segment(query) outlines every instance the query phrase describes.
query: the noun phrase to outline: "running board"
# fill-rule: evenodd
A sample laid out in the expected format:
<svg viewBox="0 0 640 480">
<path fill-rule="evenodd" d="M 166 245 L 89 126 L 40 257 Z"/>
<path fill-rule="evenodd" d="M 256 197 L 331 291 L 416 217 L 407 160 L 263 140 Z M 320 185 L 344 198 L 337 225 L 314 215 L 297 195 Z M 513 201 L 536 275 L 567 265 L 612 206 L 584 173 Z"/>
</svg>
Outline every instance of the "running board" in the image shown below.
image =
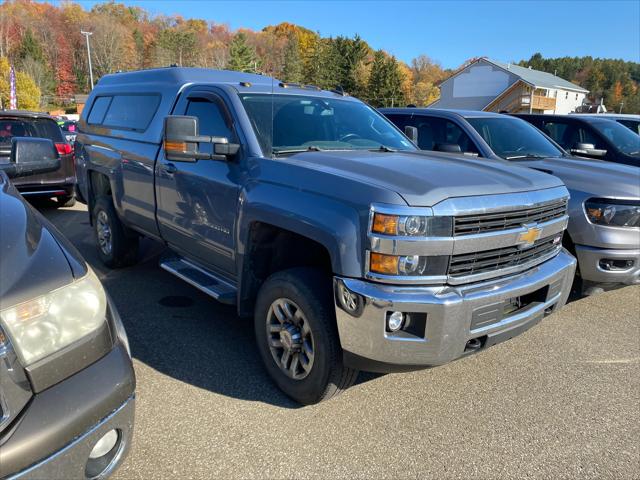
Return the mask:
<svg viewBox="0 0 640 480">
<path fill-rule="evenodd" d="M 162 258 L 160 262 L 160 267 L 195 287 L 204 293 L 212 297 L 223 304 L 236 305 L 236 299 L 237 291 L 236 287 L 226 281 L 180 257 L 174 256 Z"/>
</svg>

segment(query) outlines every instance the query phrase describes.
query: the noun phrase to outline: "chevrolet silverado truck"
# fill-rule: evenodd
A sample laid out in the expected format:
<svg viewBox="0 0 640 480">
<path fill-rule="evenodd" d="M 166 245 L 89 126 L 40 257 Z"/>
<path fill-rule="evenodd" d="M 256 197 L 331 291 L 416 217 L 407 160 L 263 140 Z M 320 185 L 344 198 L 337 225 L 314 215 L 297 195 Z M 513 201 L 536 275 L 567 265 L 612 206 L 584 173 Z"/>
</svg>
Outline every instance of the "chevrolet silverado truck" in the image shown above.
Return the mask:
<svg viewBox="0 0 640 480">
<path fill-rule="evenodd" d="M 117 311 L 95 274 L 72 245 L 22 197 L 12 182 L 26 176 L 49 174 L 61 168 L 61 157 L 50 138 L 15 137 L 11 140 L 10 161 L 0 164 L 0 315 L 0 478 L 9 480 L 44 479 L 74 480 L 105 479 L 123 462 L 130 448 L 134 423 L 135 379 L 127 337 Z"/>
<path fill-rule="evenodd" d="M 562 248 L 561 239 L 567 224 L 568 191 L 558 178 L 528 169 L 489 165 L 472 158 L 442 159 L 421 151 L 389 121 L 366 104 L 339 91 L 324 91 L 312 86 L 284 83 L 264 76 L 234 72 L 171 67 L 163 69 L 114 74 L 103 77 L 92 92 L 80 121 L 75 151 L 80 190 L 88 205 L 100 257 L 108 267 L 121 267 L 135 263 L 141 235 L 165 243 L 168 249 L 159 266 L 221 302 L 235 305 L 240 316 L 253 316 L 257 347 L 269 375 L 284 392 L 303 405 L 325 400 L 354 383 L 359 370 L 390 372 L 436 366 L 479 351 L 516 336 L 562 306 L 567 300 L 575 269 L 575 259 Z"/>
</svg>

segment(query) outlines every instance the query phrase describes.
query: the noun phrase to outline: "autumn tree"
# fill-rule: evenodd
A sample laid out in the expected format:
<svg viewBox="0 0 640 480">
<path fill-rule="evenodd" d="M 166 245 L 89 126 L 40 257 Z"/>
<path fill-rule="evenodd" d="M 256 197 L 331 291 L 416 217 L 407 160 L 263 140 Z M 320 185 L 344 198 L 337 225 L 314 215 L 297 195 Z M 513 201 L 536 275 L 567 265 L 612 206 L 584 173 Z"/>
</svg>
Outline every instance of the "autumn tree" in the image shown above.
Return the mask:
<svg viewBox="0 0 640 480">
<path fill-rule="evenodd" d="M 17 105 L 18 109 L 27 110 L 39 110 L 41 99 L 41 92 L 31 77 L 27 74 L 20 71 L 16 71 L 16 87 Z M 6 57 L 0 57 L 0 102 L 4 108 L 9 108 L 10 90 L 10 63 Z"/>
<path fill-rule="evenodd" d="M 229 69 L 244 72 L 256 72 L 258 61 L 254 50 L 251 46 L 247 44 L 246 35 L 240 31 L 234 36 L 229 49 L 229 61 L 227 67 Z"/>
</svg>

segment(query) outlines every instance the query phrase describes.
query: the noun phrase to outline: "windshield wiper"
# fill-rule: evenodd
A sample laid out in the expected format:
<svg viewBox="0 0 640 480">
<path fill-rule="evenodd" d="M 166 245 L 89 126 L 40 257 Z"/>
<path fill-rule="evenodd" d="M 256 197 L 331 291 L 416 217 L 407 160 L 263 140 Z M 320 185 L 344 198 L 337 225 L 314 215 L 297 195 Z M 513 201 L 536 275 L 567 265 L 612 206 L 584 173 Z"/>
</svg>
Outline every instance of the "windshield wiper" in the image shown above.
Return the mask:
<svg viewBox="0 0 640 480">
<path fill-rule="evenodd" d="M 324 150 L 316 146 L 310 145 L 312 146 L 306 147 L 308 148 L 292 149 L 285 149 L 281 150 L 273 149 L 272 151 L 275 156 L 278 156 L 284 154 L 291 154 L 309 152 L 317 152 L 324 151 Z"/>
<path fill-rule="evenodd" d="M 377 152 L 396 152 L 397 150 L 391 148 L 385 145 L 380 145 L 380 147 L 376 149 L 371 149 L 368 151 Z"/>
<path fill-rule="evenodd" d="M 550 157 L 543 155 L 528 154 L 524 154 L 526 155 L 520 155 L 508 156 L 504 158 L 507 160 L 528 159 L 545 159 Z"/>
</svg>

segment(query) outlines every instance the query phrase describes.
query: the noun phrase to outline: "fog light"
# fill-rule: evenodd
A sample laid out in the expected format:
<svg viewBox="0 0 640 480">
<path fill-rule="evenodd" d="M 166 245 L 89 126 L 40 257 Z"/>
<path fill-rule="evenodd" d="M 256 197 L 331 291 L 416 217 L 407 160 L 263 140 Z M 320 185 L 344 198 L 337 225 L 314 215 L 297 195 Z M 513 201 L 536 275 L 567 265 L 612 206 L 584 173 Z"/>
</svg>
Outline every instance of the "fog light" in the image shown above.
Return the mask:
<svg viewBox="0 0 640 480">
<path fill-rule="evenodd" d="M 118 434 L 116 430 L 112 429 L 105 434 L 96 444 L 90 453 L 89 458 L 93 459 L 102 457 L 112 450 L 116 444 L 118 440 Z"/>
<path fill-rule="evenodd" d="M 389 315 L 387 322 L 387 326 L 389 331 L 394 332 L 399 330 L 402 326 L 404 322 L 405 317 L 403 312 L 395 311 Z"/>
</svg>

